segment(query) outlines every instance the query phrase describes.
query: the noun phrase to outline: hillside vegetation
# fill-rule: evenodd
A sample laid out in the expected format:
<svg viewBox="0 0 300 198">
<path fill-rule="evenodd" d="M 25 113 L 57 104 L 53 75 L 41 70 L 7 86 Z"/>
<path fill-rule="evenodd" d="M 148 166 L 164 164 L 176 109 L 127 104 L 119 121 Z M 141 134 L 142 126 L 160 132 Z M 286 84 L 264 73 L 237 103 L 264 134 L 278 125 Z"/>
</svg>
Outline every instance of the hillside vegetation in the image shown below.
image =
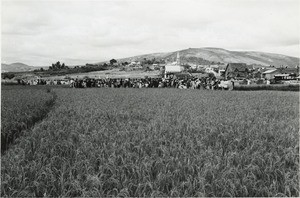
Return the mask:
<svg viewBox="0 0 300 198">
<path fill-rule="evenodd" d="M 1 196 L 20 197 L 35 196 L 61 196 L 94 197 L 121 196 L 130 197 L 152 196 L 201 197 L 215 196 L 222 197 L 227 196 L 238 197 L 299 196 L 299 105 L 298 94 L 293 92 L 221 92 L 169 89 L 57 89 L 58 98 L 55 107 L 41 123 L 37 125 L 20 140 L 19 144 L 9 150 L 1 159 Z"/>
</svg>

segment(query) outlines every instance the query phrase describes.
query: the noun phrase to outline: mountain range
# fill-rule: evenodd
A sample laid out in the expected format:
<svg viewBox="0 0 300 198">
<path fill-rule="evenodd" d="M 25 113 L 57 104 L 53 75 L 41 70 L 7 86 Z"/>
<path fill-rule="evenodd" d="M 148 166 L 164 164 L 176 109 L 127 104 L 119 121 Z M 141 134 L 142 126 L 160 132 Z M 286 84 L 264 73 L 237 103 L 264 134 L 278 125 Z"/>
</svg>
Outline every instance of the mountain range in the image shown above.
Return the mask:
<svg viewBox="0 0 300 198">
<path fill-rule="evenodd" d="M 20 72 L 33 71 L 34 69 L 38 69 L 38 68 L 33 66 L 29 66 L 23 63 L 17 63 L 7 64 L 1 63 L 1 72 Z"/>
<path fill-rule="evenodd" d="M 142 55 L 126 58 L 118 59 L 118 61 L 125 62 L 136 61 L 140 61 L 146 59 L 151 59 L 155 58 L 156 60 L 163 59 L 168 61 L 172 61 L 176 60 L 177 52 L 179 52 L 180 56 L 181 63 L 194 64 L 201 64 L 203 65 L 221 63 L 245 63 L 249 65 L 273 66 L 278 67 L 282 66 L 294 67 L 298 65 L 300 60 L 299 58 L 278 54 L 261 52 L 253 51 L 230 51 L 225 49 L 219 48 L 190 48 L 182 50 L 173 52 L 159 53 L 155 53 Z"/>
<path fill-rule="evenodd" d="M 190 48 L 173 52 L 155 53 L 140 55 L 126 58 L 116 59 L 120 62 L 126 62 L 148 60 L 156 59 L 157 60 L 164 60 L 168 62 L 172 62 L 176 60 L 177 54 L 179 51 L 180 59 L 181 63 L 186 64 L 208 65 L 212 64 L 225 63 L 245 63 L 249 65 L 267 66 L 271 65 L 277 67 L 284 66 L 291 67 L 295 67 L 299 65 L 300 59 L 296 57 L 293 57 L 279 54 L 262 52 L 252 51 L 232 51 L 220 48 L 212 48 L 209 47 L 205 48 Z M 20 72 L 33 71 L 42 67 L 29 66 L 23 63 L 19 63 L 5 64 L 1 63 L 1 72 Z"/>
</svg>

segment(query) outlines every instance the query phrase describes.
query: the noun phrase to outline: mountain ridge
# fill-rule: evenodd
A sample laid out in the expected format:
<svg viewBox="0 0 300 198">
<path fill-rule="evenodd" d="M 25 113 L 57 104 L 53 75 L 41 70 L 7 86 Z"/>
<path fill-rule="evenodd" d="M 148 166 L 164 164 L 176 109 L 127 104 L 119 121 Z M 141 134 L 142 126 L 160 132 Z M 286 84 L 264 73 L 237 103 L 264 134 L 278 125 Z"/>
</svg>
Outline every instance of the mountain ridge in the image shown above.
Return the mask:
<svg viewBox="0 0 300 198">
<path fill-rule="evenodd" d="M 181 63 L 185 64 L 208 65 L 214 64 L 239 63 L 245 63 L 249 65 L 272 66 L 278 67 L 282 66 L 295 67 L 299 65 L 300 59 L 297 57 L 290 56 L 274 53 L 255 51 L 235 51 L 227 50 L 222 48 L 210 47 L 205 47 L 201 48 L 189 48 L 175 51 L 171 52 L 160 52 L 138 55 L 125 58 L 117 58 L 118 62 L 122 62 L 141 61 L 145 58 L 149 60 L 155 58 L 157 61 L 162 59 L 167 62 L 171 62 L 175 61 L 177 56 L 177 52 L 179 52 L 180 56 Z M 33 71 L 42 67 L 35 67 L 19 62 L 9 64 L 1 63 L 1 72 L 20 72 Z M 102 62 L 98 62 L 95 64 L 100 64 L 109 61 L 103 61 Z M 46 66 L 42 68 L 47 68 Z"/>
<path fill-rule="evenodd" d="M 31 71 L 38 68 L 31 66 L 30 66 L 20 62 L 16 62 L 16 63 L 7 64 L 1 63 L 1 72 L 18 72 Z"/>
<path fill-rule="evenodd" d="M 7 72 L 28 72 L 38 69 L 43 68 L 41 67 L 30 66 L 28 65 L 20 62 L 17 62 L 9 64 L 1 63 L 1 71 L 2 73 Z M 45 68 L 47 67 L 42 67 Z"/>
<path fill-rule="evenodd" d="M 176 60 L 177 52 L 180 52 L 181 62 L 189 64 L 200 64 L 229 63 L 245 63 L 249 65 L 257 65 L 268 66 L 273 65 L 276 67 L 284 66 L 293 67 L 299 65 L 300 58 L 280 54 L 274 53 L 255 51 L 235 51 L 227 50 L 222 48 L 208 47 L 201 48 L 191 48 L 169 52 L 163 52 L 146 54 L 140 55 L 124 58 L 116 59 L 121 62 L 130 61 L 140 61 L 144 59 L 144 58 L 149 59 L 164 59 L 168 61 Z"/>
</svg>

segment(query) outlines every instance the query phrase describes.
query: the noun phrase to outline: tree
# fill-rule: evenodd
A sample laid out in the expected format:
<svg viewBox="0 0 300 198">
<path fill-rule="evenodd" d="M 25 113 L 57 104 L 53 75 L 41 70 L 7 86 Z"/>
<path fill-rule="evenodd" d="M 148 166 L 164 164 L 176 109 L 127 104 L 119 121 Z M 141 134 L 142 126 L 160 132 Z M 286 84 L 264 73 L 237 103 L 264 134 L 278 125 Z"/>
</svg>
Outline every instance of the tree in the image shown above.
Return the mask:
<svg viewBox="0 0 300 198">
<path fill-rule="evenodd" d="M 8 78 L 6 79 L 11 79 L 15 77 L 16 76 L 12 73 L 5 73 L 2 75 L 4 80 L 5 79 Z"/>
<path fill-rule="evenodd" d="M 56 63 L 56 69 L 60 69 L 61 67 L 61 65 L 59 61 Z"/>
<path fill-rule="evenodd" d="M 59 60 L 58 62 L 54 63 L 56 64 L 51 64 L 53 65 L 49 67 L 49 70 L 55 70 L 68 69 L 68 67 L 64 64 L 66 63 L 62 63 L 62 65 Z"/>
<path fill-rule="evenodd" d="M 117 63 L 117 60 L 113 59 L 110 60 L 110 65 L 114 65 L 112 64 Z"/>
</svg>

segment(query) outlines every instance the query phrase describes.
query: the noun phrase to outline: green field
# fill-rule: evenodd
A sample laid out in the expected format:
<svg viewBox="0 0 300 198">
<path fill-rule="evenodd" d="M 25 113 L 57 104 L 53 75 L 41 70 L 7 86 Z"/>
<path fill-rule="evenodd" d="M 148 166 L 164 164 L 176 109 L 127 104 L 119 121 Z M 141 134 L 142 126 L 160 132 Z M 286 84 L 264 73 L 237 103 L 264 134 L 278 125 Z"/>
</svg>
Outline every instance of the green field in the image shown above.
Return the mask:
<svg viewBox="0 0 300 198">
<path fill-rule="evenodd" d="M 299 196 L 299 92 L 263 91 L 220 91 L 161 89 L 71 89 L 52 89 L 57 95 L 55 105 L 45 118 L 19 139 L 18 143 L 9 149 L 1 158 L 1 196 L 23 197 L 28 196 L 135 196 L 220 196 Z M 32 94 L 26 96 L 32 99 Z"/>
</svg>

